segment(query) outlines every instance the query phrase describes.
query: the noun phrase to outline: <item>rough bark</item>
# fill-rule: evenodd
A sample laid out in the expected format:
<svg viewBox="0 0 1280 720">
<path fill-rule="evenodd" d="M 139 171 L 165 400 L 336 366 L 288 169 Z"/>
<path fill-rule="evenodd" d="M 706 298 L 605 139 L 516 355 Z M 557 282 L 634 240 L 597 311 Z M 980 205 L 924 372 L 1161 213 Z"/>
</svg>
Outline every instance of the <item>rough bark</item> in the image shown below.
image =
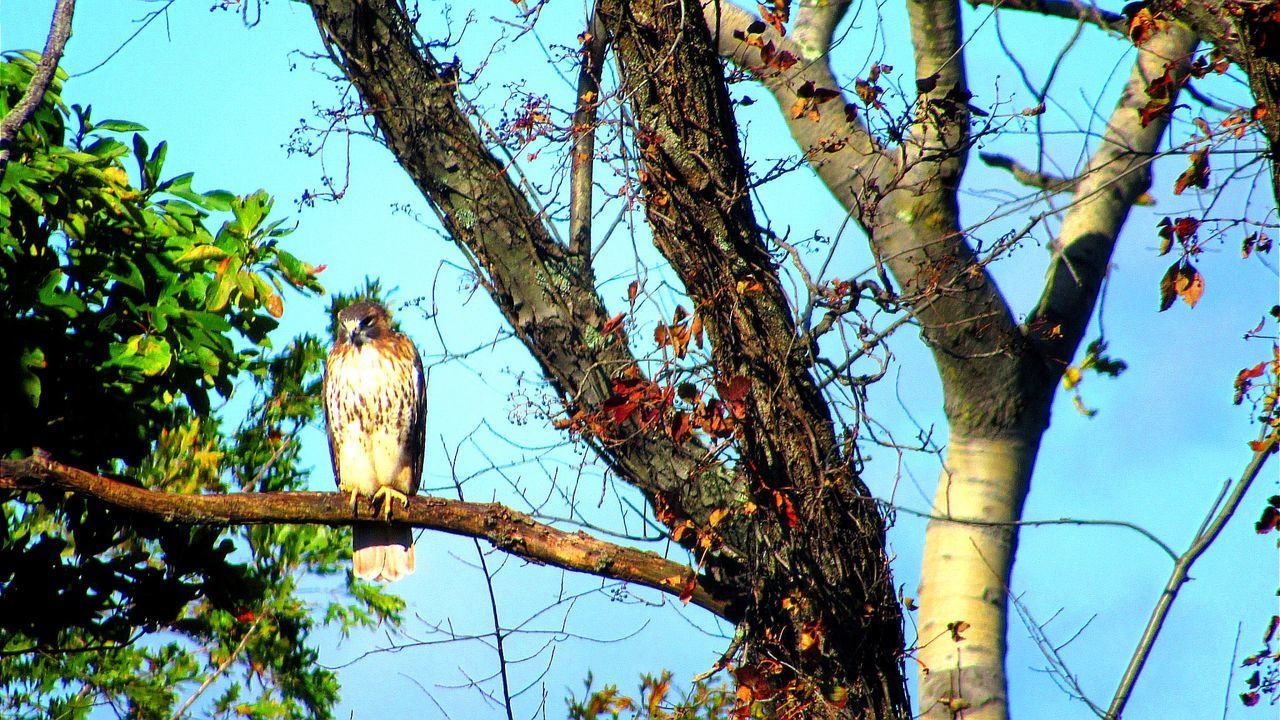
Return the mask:
<svg viewBox="0 0 1280 720">
<path fill-rule="evenodd" d="M 748 180 L 722 70 L 696 2 L 635 2 L 603 2 L 600 9 L 613 33 L 624 95 L 630 99 L 643 169 L 647 216 L 655 244 L 677 272 L 705 325 L 720 383 L 749 382 L 737 438 L 738 471 L 758 510 L 746 558 L 743 667 L 751 672 L 777 673 L 765 683 L 745 683 L 761 697 L 783 691 L 777 712 L 808 705 L 807 716 L 897 717 L 909 712 L 901 675 L 901 620 L 884 550 L 884 521 L 840 451 L 831 418 L 809 371 L 812 350 L 796 330 L 788 300 L 755 220 L 748 193 Z"/>
<path fill-rule="evenodd" d="M 45 47 L 33 74 L 32 81 L 15 106 L 10 109 L 0 121 L 0 178 L 3 178 L 10 156 L 11 145 L 21 126 L 29 120 L 42 100 L 52 81 L 71 33 L 76 0 L 58 0 L 54 10 Z"/>
</svg>

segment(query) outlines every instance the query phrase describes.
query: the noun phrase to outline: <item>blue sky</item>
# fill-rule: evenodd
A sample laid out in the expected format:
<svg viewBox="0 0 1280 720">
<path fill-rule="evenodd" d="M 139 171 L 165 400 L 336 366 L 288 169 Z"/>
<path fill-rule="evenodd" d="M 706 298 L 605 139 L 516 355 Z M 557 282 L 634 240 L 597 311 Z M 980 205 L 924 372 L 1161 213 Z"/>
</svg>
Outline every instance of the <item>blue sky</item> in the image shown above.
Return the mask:
<svg viewBox="0 0 1280 720">
<path fill-rule="evenodd" d="M 96 117 L 130 119 L 148 126 L 150 141 L 169 140 L 169 172 L 196 171 L 196 186 L 246 193 L 263 187 L 277 197 L 276 213 L 299 221 L 288 249 L 310 262 L 329 266 L 321 278 L 330 290 L 350 290 L 372 276 L 391 289 L 392 306 L 424 296 L 436 300 L 435 323 L 410 308 L 398 316 L 430 362 L 442 355 L 441 337 L 454 352 L 484 345 L 499 335 L 503 325 L 486 296 L 470 293 L 459 254 L 442 237 L 427 206 L 387 152 L 363 138 L 351 141 L 347 190 L 343 201 L 298 209 L 294 201 L 318 185 L 319 162 L 286 152 L 290 134 L 341 91 L 306 54 L 322 50 L 308 10 L 297 3 L 272 2 L 252 30 L 230 12 L 210 12 L 211 0 L 179 2 L 97 70 L 139 26 L 136 20 L 160 4 L 81 1 L 64 66 L 73 76 L 63 94 L 69 102 L 94 105 Z M 1157 283 L 1170 259 L 1154 257 L 1158 217 L 1196 207 L 1191 197 L 1173 198 L 1167 191 L 1182 166 L 1176 161 L 1156 165 L 1157 208 L 1135 211 L 1117 248 L 1104 318 L 1111 352 L 1131 365 L 1119 379 L 1087 378 L 1084 402 L 1101 412 L 1086 419 L 1061 395 L 1042 449 L 1025 518 L 1121 519 L 1142 525 L 1179 550 L 1186 546 L 1223 484 L 1243 469 L 1254 429 L 1245 410 L 1230 404 L 1235 372 L 1264 358 L 1267 347 L 1239 339 L 1276 299 L 1275 262 L 1241 261 L 1234 243 L 1213 246 L 1201 264 L 1209 288 L 1201 304 L 1157 313 Z M 544 676 L 548 651 L 514 669 L 515 686 L 533 685 L 517 704 L 526 718 L 545 703 L 546 717 L 561 717 L 565 693 L 579 690 L 587 673 L 631 689 L 641 673 L 672 669 L 682 681 L 712 665 L 728 631 L 703 612 L 674 607 L 655 592 L 631 591 L 617 599 L 595 591 L 601 581 L 490 554 L 504 625 L 532 619 L 509 651 L 523 657 L 554 639 L 554 661 Z M 596 463 L 579 472 L 580 448 L 555 447 L 561 438 L 528 409 L 546 401 L 534 366 L 520 345 L 507 339 L 467 360 L 432 367 L 426 489 L 453 496 L 449 456 L 455 449 L 469 499 L 523 503 L 515 488 L 533 498 L 549 496 L 552 477 L 576 491 L 594 518 L 620 529 L 618 502 Z M 487 593 L 471 541 L 432 533 L 419 537 L 419 572 L 397 587 L 411 604 L 407 634 L 423 644 L 353 660 L 393 642 L 379 633 L 323 641 L 321 663 L 343 667 L 341 717 L 369 718 L 418 712 L 427 716 L 484 717 L 500 714 L 465 684 L 494 671 L 494 654 L 477 641 L 435 644 L 442 625 L 462 635 L 490 630 Z M 1275 537 L 1257 537 L 1251 527 L 1266 497 L 1278 491 L 1274 465 L 1246 499 L 1240 514 L 1194 570 L 1127 712 L 1130 719 L 1221 716 L 1226 698 L 1229 718 L 1266 716 L 1233 700 L 1242 682 L 1227 683 L 1238 627 L 1241 656 L 1253 651 L 1266 619 L 1277 610 Z M 1012 589 L 1057 643 L 1079 634 L 1062 654 L 1094 701 L 1106 704 L 1169 572 L 1162 552 L 1130 530 L 1056 525 L 1023 531 Z M 565 98 L 564 82 L 545 68 L 545 56 L 580 32 L 581 2 L 552 2 L 538 32 L 492 55 L 476 97 L 496 124 L 512 85 Z M 1086 27 L 1084 45 L 1065 60 L 1056 86 L 1063 103 L 1045 116 L 1050 129 L 1101 123 L 1088 112 L 1096 97 L 1109 108 L 1131 58 L 1126 43 Z M 925 349 L 905 334 L 894 343 L 898 368 L 870 392 L 873 412 L 902 439 L 913 437 L 912 421 L 946 438 L 938 383 Z M 1027 631 L 1011 621 L 1011 707 L 1016 718 L 1086 717 L 1089 711 L 1057 689 Z M 845 213 L 803 169 L 760 193 L 770 223 L 799 237 L 836 232 Z M 884 56 L 909 86 L 910 53 L 901 16 L 886 6 L 882 23 L 865 13 L 834 57 L 846 79 Z M 967 58 L 977 104 L 1034 105 L 995 43 L 996 22 L 976 9 L 964 21 L 979 33 Z M 914 511 L 927 509 L 939 465 L 932 456 L 907 456 L 874 450 L 864 478 L 877 494 Z M 1037 297 L 1048 255 L 1039 237 L 996 265 L 994 273 L 1018 313 L 1026 312 Z M 767 94 L 745 83 L 733 89 L 761 101 L 742 112 L 748 150 L 763 160 L 794 152 Z M 1032 64 L 1068 41 L 1073 24 L 1008 15 L 999 20 L 1004 42 Z M 5 3 L 2 48 L 41 48 L 53 2 Z M 924 521 L 902 511 L 890 534 L 897 582 L 912 596 L 917 579 Z M 479 63 L 503 26 L 489 16 L 514 21 L 515 5 L 484 3 L 457 50 L 466 68 Z M 606 302 L 620 311 L 637 261 L 621 230 L 600 259 Z M 1015 192 L 1001 175 L 974 162 L 967 175 L 964 217 L 972 223 L 998 207 L 989 190 Z M 324 301 L 288 297 L 281 335 L 325 332 Z M 333 487 L 322 430 L 304 437 L 315 490 Z M 851 236 L 831 274 L 845 278 L 870 264 L 866 248 Z M 1031 161 L 1035 138 L 1013 133 L 985 147 Z M 340 177 L 348 164 L 344 138 L 336 137 L 325 152 L 325 169 Z M 426 36 L 443 35 L 443 4 L 423 3 Z M 660 311 L 669 314 L 676 301 L 664 298 L 633 334 L 646 338 Z M 1050 144 L 1059 162 L 1074 164 L 1075 135 Z M 553 151 L 526 163 L 536 178 L 551 170 Z M 465 12 L 455 11 L 452 28 L 461 30 Z M 1023 225 L 1017 216 L 992 235 Z M 627 511 L 627 529 L 637 530 L 635 512 Z"/>
</svg>

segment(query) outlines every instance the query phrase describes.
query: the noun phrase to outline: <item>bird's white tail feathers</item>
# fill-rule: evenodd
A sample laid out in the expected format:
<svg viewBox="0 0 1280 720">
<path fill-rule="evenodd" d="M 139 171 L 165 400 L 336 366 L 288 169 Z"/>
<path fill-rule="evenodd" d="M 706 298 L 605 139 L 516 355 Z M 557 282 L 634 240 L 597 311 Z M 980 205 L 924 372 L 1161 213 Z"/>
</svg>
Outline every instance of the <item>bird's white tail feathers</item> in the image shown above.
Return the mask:
<svg viewBox="0 0 1280 720">
<path fill-rule="evenodd" d="M 357 578 L 368 580 L 396 581 L 414 572 L 415 568 L 415 557 L 411 529 L 407 527 L 381 524 L 353 525 L 353 569 Z"/>
</svg>

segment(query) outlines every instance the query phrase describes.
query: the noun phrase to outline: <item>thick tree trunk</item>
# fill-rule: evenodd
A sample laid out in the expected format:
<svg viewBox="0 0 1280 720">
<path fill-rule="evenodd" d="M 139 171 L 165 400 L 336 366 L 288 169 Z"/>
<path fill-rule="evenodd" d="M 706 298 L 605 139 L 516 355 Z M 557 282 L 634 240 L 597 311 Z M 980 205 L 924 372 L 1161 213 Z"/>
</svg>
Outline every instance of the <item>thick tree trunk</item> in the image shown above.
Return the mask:
<svg viewBox="0 0 1280 720">
<path fill-rule="evenodd" d="M 1032 430 L 1022 436 L 976 437 L 952 432 L 945 466 L 941 474 L 926 535 L 921 584 L 919 590 L 919 643 L 921 714 L 926 719 L 951 720 L 960 709 L 965 720 L 1004 720 L 1007 716 L 1007 691 L 1004 670 L 1008 583 L 1019 532 L 1015 523 L 1020 517 L 1039 443 L 1039 432 Z"/>
<path fill-rule="evenodd" d="M 735 438 L 740 457 L 736 466 L 746 498 L 724 498 L 735 523 L 720 532 L 741 555 L 725 575 L 740 595 L 742 654 L 737 674 L 740 684 L 780 716 L 890 718 L 909 714 L 903 678 L 901 617 L 884 547 L 884 519 L 840 447 L 829 411 L 809 371 L 812 359 L 809 345 L 797 331 L 788 299 L 754 217 L 748 179 L 722 69 L 696 1 L 670 2 L 601 2 L 600 12 L 612 34 L 624 92 L 635 118 L 648 220 L 657 246 L 680 277 L 711 340 L 718 392 L 737 397 L 739 421 Z"/>
</svg>

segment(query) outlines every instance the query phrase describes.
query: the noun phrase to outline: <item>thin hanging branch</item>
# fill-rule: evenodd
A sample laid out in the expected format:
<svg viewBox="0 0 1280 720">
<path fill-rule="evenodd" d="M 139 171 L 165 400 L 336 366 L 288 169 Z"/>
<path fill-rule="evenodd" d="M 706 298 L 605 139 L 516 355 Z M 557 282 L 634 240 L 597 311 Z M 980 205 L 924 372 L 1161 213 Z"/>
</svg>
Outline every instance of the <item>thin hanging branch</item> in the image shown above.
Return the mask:
<svg viewBox="0 0 1280 720">
<path fill-rule="evenodd" d="M 0 121 L 0 179 L 2 179 L 9 161 L 12 143 L 20 127 L 30 119 L 49 88 L 71 33 L 75 0 L 58 0 L 55 7 L 49 33 L 41 59 L 36 65 L 31 82 L 17 104 Z"/>
</svg>

